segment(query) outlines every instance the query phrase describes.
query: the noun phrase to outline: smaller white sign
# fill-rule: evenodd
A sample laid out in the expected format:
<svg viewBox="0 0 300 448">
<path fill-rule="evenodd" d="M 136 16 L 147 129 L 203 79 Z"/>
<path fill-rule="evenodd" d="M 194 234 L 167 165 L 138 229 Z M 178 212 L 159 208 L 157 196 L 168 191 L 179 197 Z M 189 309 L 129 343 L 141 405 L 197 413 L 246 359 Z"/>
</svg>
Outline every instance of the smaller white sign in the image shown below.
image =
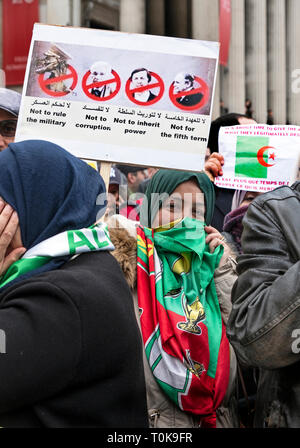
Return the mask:
<svg viewBox="0 0 300 448">
<path fill-rule="evenodd" d="M 227 188 L 252 191 L 265 192 L 270 191 L 282 185 L 290 185 L 299 177 L 300 155 L 300 127 L 280 125 L 276 126 L 270 126 L 262 124 L 244 125 L 226 127 L 221 127 L 219 134 L 219 151 L 224 157 L 223 176 L 216 178 L 215 184 L 222 188 Z"/>
</svg>

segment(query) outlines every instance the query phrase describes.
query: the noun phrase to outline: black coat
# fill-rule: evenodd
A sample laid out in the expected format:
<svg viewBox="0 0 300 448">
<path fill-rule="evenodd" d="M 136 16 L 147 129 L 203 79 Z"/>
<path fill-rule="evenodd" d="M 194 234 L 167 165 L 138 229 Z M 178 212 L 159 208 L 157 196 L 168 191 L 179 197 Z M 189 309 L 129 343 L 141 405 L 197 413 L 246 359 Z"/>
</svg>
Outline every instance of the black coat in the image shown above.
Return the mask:
<svg viewBox="0 0 300 448">
<path fill-rule="evenodd" d="M 223 225 L 225 216 L 231 211 L 233 196 L 236 190 L 232 189 L 221 188 L 214 185 L 216 197 L 214 212 L 212 220 L 211 225 L 215 228 L 220 232 L 224 231 L 223 230 Z"/>
<path fill-rule="evenodd" d="M 18 426 L 73 427 L 147 427 L 146 399 L 142 357 L 141 341 L 134 313 L 131 293 L 116 260 L 107 252 L 95 252 L 82 255 L 67 263 L 60 269 L 44 273 L 7 289 L 0 296 L 0 328 L 6 334 L 6 353 L 0 353 L 0 427 Z"/>
</svg>

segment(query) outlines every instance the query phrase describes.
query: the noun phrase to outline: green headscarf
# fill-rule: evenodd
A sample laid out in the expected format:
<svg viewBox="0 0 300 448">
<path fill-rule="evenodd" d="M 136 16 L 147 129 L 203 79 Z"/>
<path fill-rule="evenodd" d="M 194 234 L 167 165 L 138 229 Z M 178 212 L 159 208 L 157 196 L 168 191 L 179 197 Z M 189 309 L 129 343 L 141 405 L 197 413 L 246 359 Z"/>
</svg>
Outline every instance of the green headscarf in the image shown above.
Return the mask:
<svg viewBox="0 0 300 448">
<path fill-rule="evenodd" d="M 144 200 L 141 208 L 140 221 L 143 226 L 151 227 L 153 221 L 163 202 L 163 198 L 159 198 L 159 195 L 151 195 L 155 193 L 161 194 L 166 193 L 169 195 L 182 183 L 194 179 L 203 193 L 205 198 L 205 221 L 208 226 L 211 222 L 215 203 L 215 194 L 213 184 L 204 172 L 199 173 L 175 170 L 161 169 L 154 175 L 148 185 L 145 195 L 147 200 Z"/>
</svg>

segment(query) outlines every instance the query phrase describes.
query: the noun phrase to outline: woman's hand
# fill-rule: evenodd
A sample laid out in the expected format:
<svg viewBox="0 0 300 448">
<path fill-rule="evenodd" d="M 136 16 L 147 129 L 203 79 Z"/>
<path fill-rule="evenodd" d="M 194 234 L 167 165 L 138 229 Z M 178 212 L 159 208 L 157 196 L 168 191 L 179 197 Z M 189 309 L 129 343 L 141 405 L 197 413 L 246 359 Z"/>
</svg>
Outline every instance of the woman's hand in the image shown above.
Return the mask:
<svg viewBox="0 0 300 448">
<path fill-rule="evenodd" d="M 214 181 L 215 177 L 220 176 L 224 175 L 223 174 L 222 166 L 224 165 L 224 158 L 221 154 L 214 152 L 209 157 L 204 166 L 204 170 L 212 182 Z"/>
<path fill-rule="evenodd" d="M 24 247 L 20 247 L 14 248 L 12 242 L 15 236 L 18 229 L 19 223 L 18 215 L 17 214 L 10 205 L 6 203 L 0 198 L 0 275 L 6 272 L 6 270 L 26 252 L 26 250 Z"/>
<path fill-rule="evenodd" d="M 216 248 L 220 245 L 223 245 L 224 249 L 224 251 L 221 259 L 219 265 L 219 267 L 223 266 L 227 261 L 231 253 L 229 246 L 226 243 L 224 238 L 216 229 L 211 226 L 205 226 L 204 228 L 207 234 L 208 234 L 205 241 L 209 246 L 210 252 L 213 253 Z"/>
</svg>

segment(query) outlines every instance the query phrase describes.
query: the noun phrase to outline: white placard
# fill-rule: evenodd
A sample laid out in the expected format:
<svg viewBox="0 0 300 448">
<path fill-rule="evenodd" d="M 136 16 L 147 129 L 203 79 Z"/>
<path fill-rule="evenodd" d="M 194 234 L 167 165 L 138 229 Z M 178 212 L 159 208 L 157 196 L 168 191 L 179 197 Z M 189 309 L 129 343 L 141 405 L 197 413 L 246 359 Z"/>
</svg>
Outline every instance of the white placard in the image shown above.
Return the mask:
<svg viewBox="0 0 300 448">
<path fill-rule="evenodd" d="M 299 177 L 300 145 L 300 127 L 282 125 L 270 126 L 262 124 L 244 125 L 225 127 L 220 127 L 219 138 L 219 151 L 224 157 L 223 176 L 215 178 L 215 184 L 219 187 L 262 192 L 270 191 L 282 185 L 290 185 Z"/>
<path fill-rule="evenodd" d="M 203 167 L 210 125 L 219 49 L 219 43 L 145 35 L 79 28 L 50 26 L 35 24 L 26 73 L 16 137 L 16 141 L 32 139 L 42 139 L 57 143 L 78 157 L 92 160 L 200 171 Z"/>
</svg>

